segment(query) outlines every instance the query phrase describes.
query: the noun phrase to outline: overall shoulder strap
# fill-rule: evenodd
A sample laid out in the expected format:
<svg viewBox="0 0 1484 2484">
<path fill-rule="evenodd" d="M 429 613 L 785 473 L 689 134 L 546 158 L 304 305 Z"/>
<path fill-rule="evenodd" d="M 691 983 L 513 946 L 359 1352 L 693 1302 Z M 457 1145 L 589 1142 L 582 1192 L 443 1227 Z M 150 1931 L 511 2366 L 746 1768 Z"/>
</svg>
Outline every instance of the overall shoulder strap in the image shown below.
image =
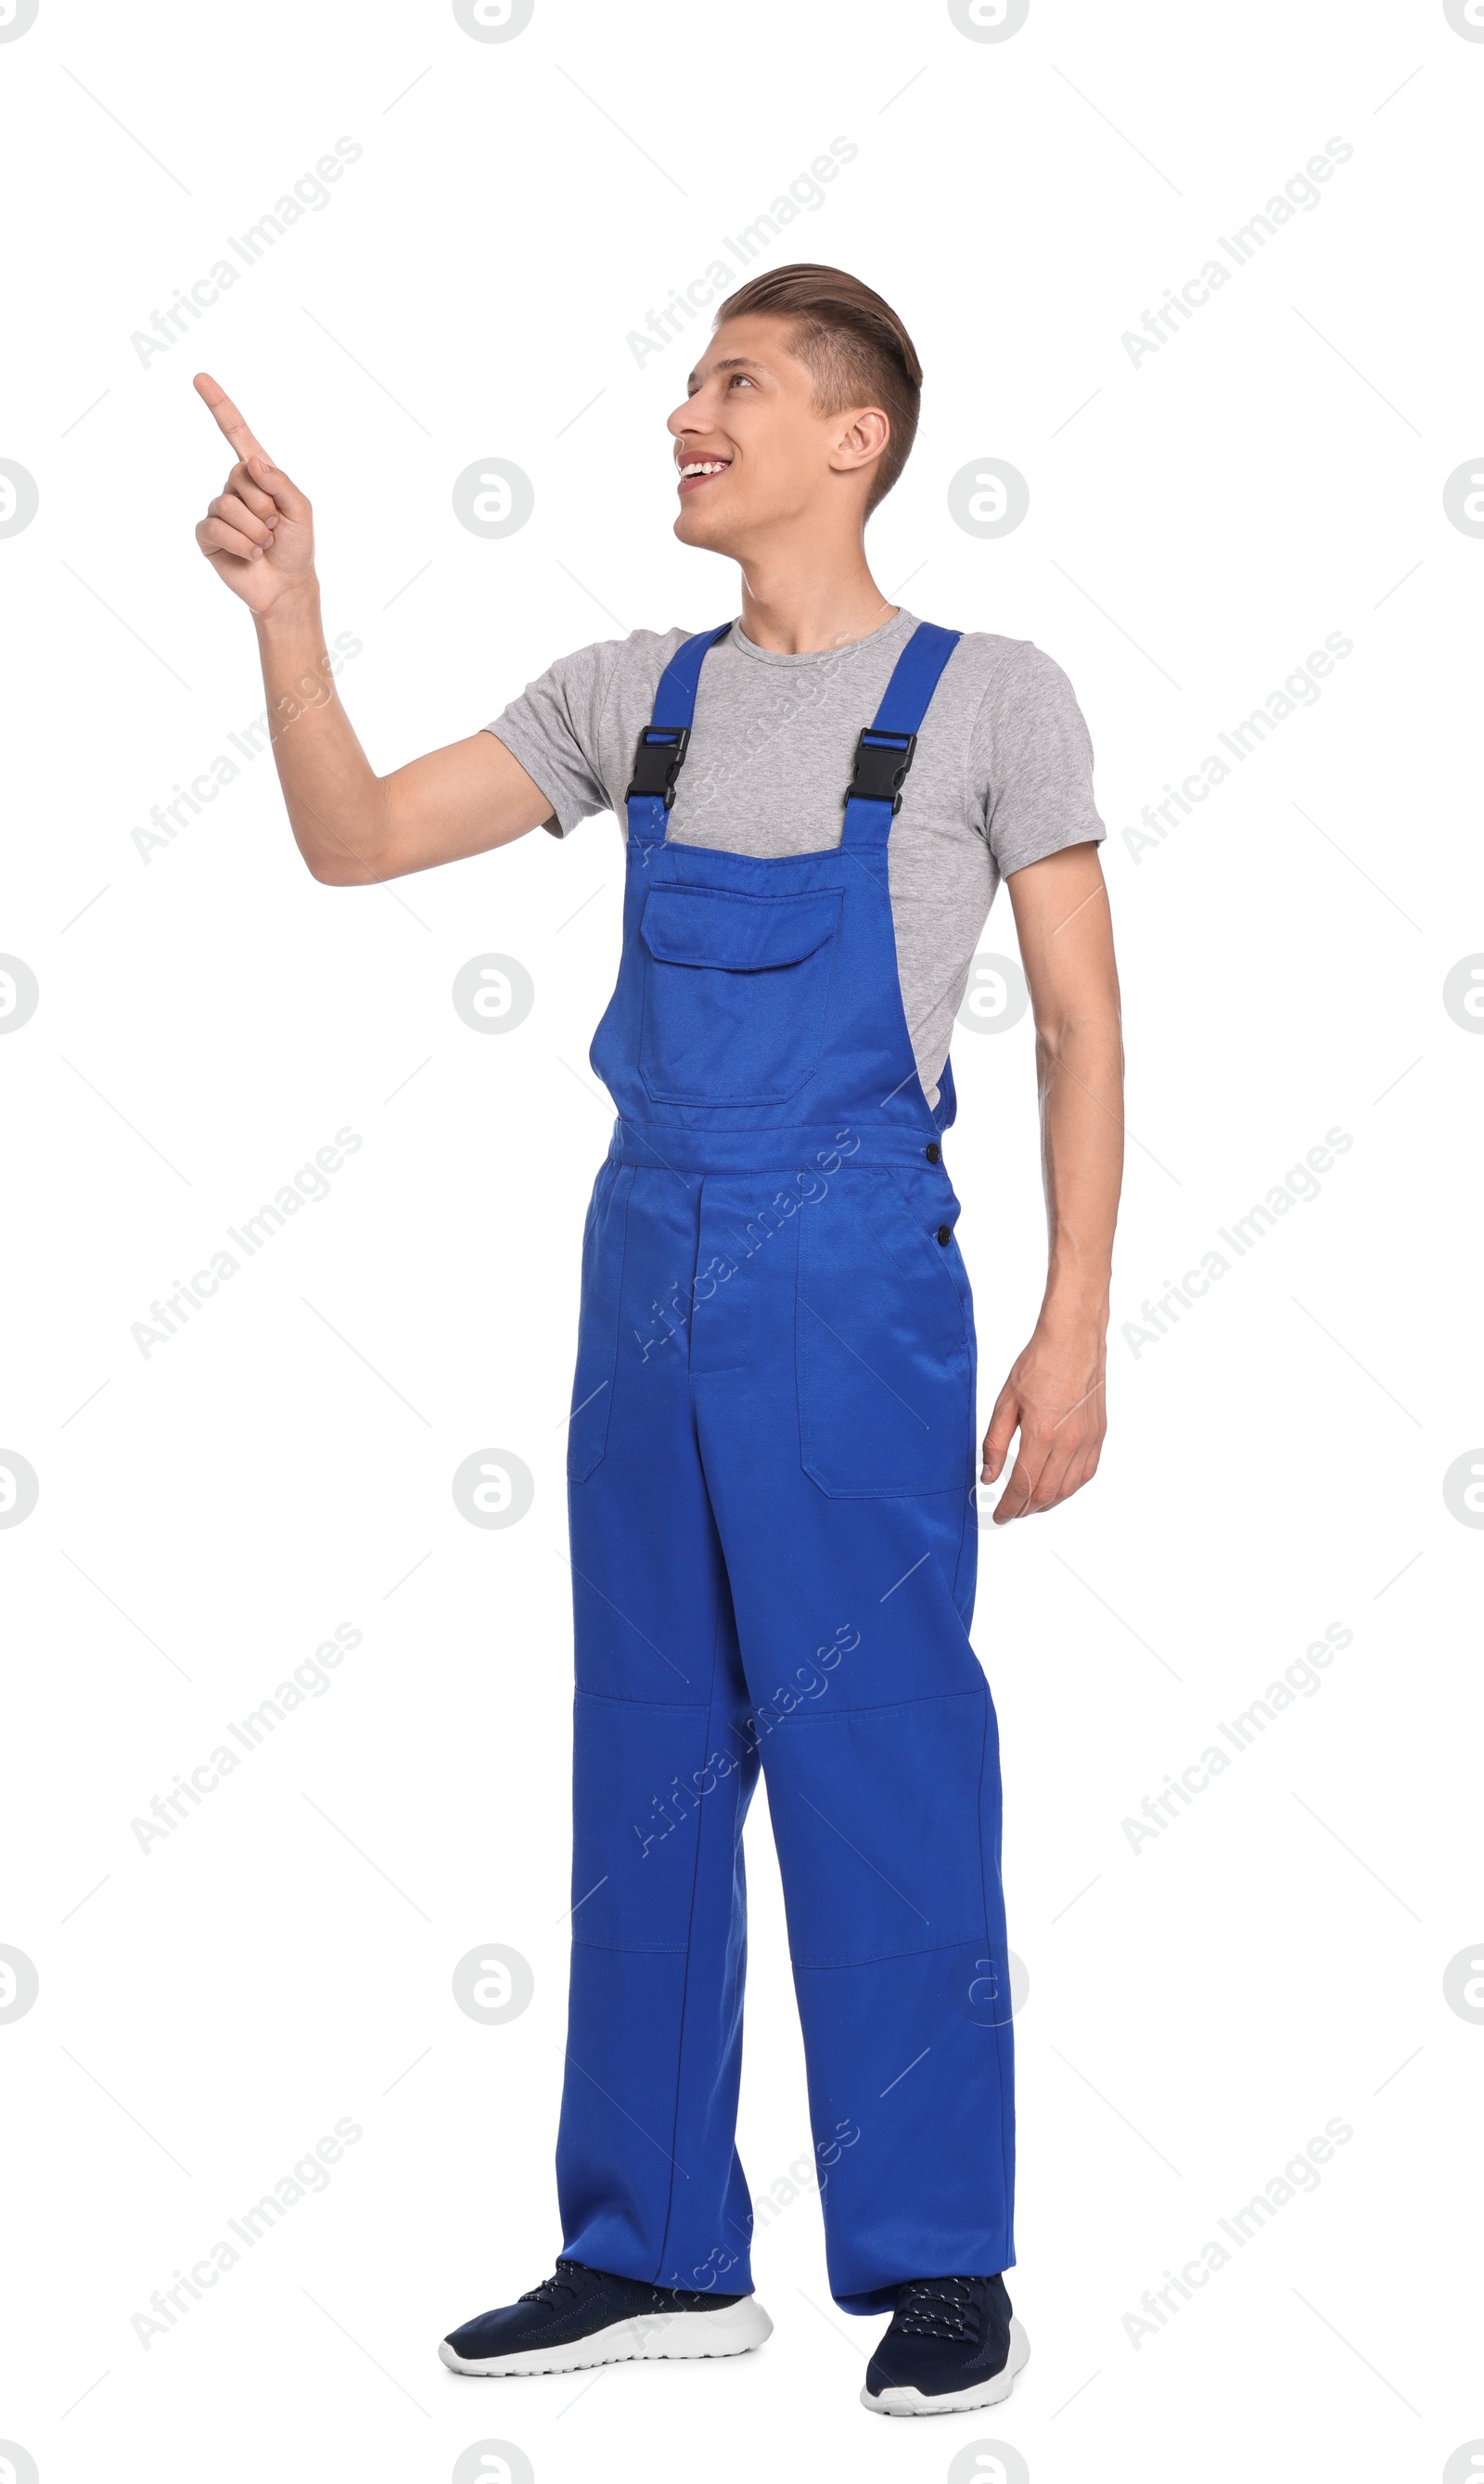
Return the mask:
<svg viewBox="0 0 1484 2484">
<path fill-rule="evenodd" d="M 843 845 L 885 847 L 914 753 L 917 736 L 944 668 L 961 634 L 924 622 L 918 625 L 897 662 L 874 721 L 859 736 L 852 776 L 847 795 Z"/>
<path fill-rule="evenodd" d="M 630 836 L 647 844 L 665 840 L 667 818 L 688 746 L 701 664 L 712 646 L 731 631 L 730 622 L 686 639 L 671 658 L 659 682 L 651 720 L 638 736 L 633 778 L 627 789 L 626 805 Z"/>
</svg>

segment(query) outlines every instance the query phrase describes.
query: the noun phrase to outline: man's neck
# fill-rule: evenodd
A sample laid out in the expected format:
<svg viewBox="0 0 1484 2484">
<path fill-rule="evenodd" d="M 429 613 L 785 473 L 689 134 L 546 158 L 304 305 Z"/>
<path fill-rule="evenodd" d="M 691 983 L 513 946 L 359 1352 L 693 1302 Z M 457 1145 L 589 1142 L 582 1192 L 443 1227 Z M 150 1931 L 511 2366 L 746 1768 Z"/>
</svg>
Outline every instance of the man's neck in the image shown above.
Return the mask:
<svg viewBox="0 0 1484 2484">
<path fill-rule="evenodd" d="M 827 650 L 863 638 L 886 624 L 897 610 L 881 594 L 866 563 L 863 551 L 857 548 L 853 556 L 833 562 L 809 552 L 742 560 L 742 628 L 754 644 L 769 652 L 798 654 Z"/>
</svg>

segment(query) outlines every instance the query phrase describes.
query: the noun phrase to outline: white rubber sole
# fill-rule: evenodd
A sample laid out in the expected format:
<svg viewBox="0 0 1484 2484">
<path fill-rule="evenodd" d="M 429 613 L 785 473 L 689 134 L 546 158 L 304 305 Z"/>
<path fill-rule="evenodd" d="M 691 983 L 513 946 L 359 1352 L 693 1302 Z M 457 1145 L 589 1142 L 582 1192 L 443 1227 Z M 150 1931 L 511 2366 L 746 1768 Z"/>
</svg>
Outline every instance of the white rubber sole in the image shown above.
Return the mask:
<svg viewBox="0 0 1484 2484">
<path fill-rule="evenodd" d="M 860 2402 L 869 2409 L 884 2415 L 909 2416 L 937 2415 L 985 2408 L 1009 2398 L 1016 2376 L 1030 2359 L 1029 2338 L 1019 2320 L 1012 2316 L 1008 2361 L 999 2372 L 982 2383 L 958 2391 L 936 2395 L 923 2393 L 913 2388 L 889 2389 L 875 2396 L 863 2387 Z"/>
<path fill-rule="evenodd" d="M 740 2355 L 761 2344 L 770 2336 L 773 2323 L 755 2296 L 748 2296 L 730 2306 L 705 2311 L 645 2314 L 614 2323 L 589 2336 L 559 2346 L 485 2359 L 462 2359 L 445 2340 L 439 2347 L 440 2360 L 453 2372 L 480 2377 L 514 2377 L 546 2373 L 571 2373 L 615 2362 L 656 2360 L 689 2360 Z"/>
</svg>

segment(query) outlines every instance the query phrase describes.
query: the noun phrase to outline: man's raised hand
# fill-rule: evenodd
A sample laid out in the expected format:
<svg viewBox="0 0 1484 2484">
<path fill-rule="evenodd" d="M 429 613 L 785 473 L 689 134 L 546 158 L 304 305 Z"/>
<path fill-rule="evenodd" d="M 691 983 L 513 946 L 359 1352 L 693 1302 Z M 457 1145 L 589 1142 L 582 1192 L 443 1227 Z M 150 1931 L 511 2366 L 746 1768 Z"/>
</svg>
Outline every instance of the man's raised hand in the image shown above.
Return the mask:
<svg viewBox="0 0 1484 2484">
<path fill-rule="evenodd" d="M 195 527 L 198 545 L 220 578 L 257 615 L 265 614 L 287 594 L 313 584 L 312 513 L 309 500 L 268 457 L 234 404 L 208 373 L 197 373 L 193 384 L 236 455 L 222 493 L 210 501 L 205 518 Z"/>
</svg>

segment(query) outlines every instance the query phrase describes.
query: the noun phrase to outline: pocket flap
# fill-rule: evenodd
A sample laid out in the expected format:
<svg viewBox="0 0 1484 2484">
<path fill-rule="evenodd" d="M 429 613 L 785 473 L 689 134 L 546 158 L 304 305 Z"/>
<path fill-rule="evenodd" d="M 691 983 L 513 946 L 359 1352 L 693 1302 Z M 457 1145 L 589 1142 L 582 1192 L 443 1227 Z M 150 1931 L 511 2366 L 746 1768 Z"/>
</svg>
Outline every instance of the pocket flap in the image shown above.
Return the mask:
<svg viewBox="0 0 1484 2484">
<path fill-rule="evenodd" d="M 652 956 L 665 962 L 743 971 L 785 966 L 808 958 L 833 934 L 840 910 L 840 892 L 828 890 L 800 897 L 750 897 L 740 892 L 678 886 L 658 886 L 650 891 L 641 921 L 641 935 Z"/>
</svg>

